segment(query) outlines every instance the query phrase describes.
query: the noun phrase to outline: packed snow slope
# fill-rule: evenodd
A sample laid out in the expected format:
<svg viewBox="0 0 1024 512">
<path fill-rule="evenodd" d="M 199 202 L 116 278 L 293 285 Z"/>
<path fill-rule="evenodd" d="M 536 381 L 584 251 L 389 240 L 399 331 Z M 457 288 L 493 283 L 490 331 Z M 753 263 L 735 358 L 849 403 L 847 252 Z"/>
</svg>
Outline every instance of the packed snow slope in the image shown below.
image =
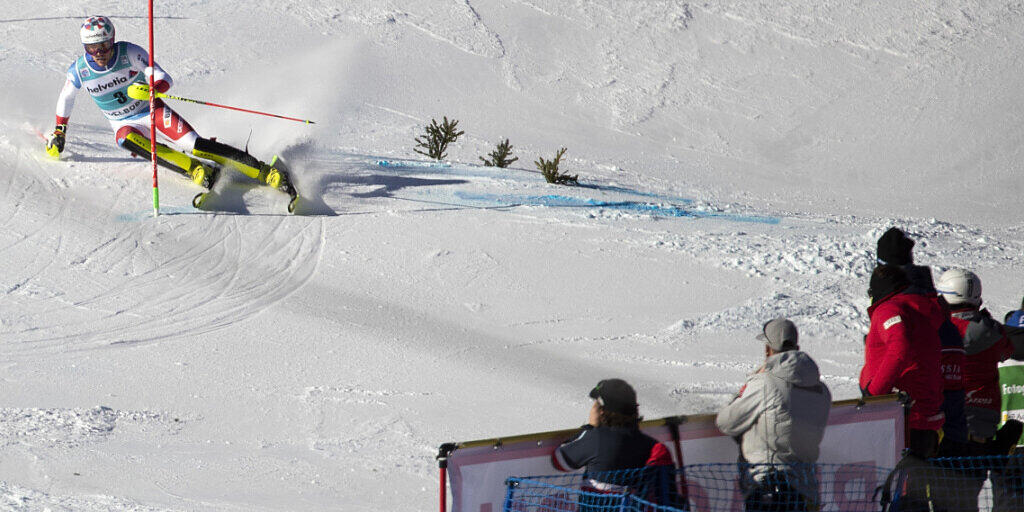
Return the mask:
<svg viewBox="0 0 1024 512">
<path fill-rule="evenodd" d="M 782 314 L 793 319 L 837 398 L 855 397 L 875 239 L 894 224 L 915 237 L 920 264 L 973 267 L 984 281 L 986 303 L 1000 318 L 1024 293 L 1019 209 L 1024 77 L 1021 54 L 1024 7 L 1020 2 L 657 1 L 579 0 L 256 0 L 245 2 L 157 1 L 156 58 L 177 80 L 172 94 L 316 120 L 312 126 L 173 102 L 202 135 L 244 147 L 263 160 L 280 151 L 293 166 L 305 216 L 282 215 L 285 198 L 234 175 L 219 184 L 215 213 L 192 210 L 193 184 L 161 173 L 162 216 L 152 218 L 149 165 L 116 148 L 107 124 L 84 94 L 78 98 L 63 162 L 44 162 L 38 130 L 48 131 L 66 68 L 82 50 L 76 35 L 82 18 L 97 13 L 113 17 L 119 38 L 145 43 L 146 2 L 8 0 L 0 18 L 0 409 L 0 510 L 432 510 L 436 505 L 436 447 L 444 442 L 574 427 L 586 418 L 588 389 L 599 379 L 618 375 L 636 384 L 646 417 L 713 411 L 730 397 L 763 357 L 754 336 L 765 321 Z M 451 148 L 447 163 L 430 163 L 411 150 L 424 125 L 443 116 L 458 119 L 466 135 Z M 548 186 L 531 163 L 568 147 L 562 170 L 578 175 L 583 187 Z M 509 170 L 481 167 L 478 159 L 507 137 L 520 158 Z"/>
</svg>

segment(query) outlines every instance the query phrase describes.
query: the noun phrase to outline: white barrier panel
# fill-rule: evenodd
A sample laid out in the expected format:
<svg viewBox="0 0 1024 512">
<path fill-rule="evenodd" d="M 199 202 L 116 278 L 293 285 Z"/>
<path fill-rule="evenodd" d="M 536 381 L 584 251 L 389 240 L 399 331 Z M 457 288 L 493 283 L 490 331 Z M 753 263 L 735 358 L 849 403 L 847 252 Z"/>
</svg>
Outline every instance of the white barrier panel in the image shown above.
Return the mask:
<svg viewBox="0 0 1024 512">
<path fill-rule="evenodd" d="M 576 434 L 578 430 L 559 431 L 463 443 L 459 443 L 448 459 L 448 471 L 452 501 L 452 512 L 498 512 L 503 508 L 506 478 L 558 474 L 551 462 L 551 455 L 555 448 Z M 883 397 L 873 397 L 864 402 L 853 400 L 835 402 L 830 414 L 829 423 L 821 448 L 820 464 L 860 464 L 890 468 L 896 465 L 905 442 L 905 413 L 902 405 L 894 395 Z M 736 462 L 739 450 L 734 440 L 721 434 L 714 425 L 714 415 L 677 417 L 683 465 Z M 670 424 L 674 418 L 644 421 L 641 425 L 642 431 L 665 444 L 676 460 L 676 451 Z"/>
</svg>

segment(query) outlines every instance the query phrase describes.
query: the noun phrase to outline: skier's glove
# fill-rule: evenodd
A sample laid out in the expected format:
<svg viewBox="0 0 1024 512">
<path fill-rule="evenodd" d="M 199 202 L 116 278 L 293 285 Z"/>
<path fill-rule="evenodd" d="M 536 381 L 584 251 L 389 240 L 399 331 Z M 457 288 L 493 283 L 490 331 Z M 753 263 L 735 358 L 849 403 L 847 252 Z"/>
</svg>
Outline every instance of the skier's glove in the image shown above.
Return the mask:
<svg viewBox="0 0 1024 512">
<path fill-rule="evenodd" d="M 66 124 L 62 124 L 56 126 L 53 132 L 47 137 L 46 144 L 46 149 L 48 154 L 54 157 L 58 157 L 65 147 L 67 126 Z"/>
<path fill-rule="evenodd" d="M 127 95 L 136 100 L 148 101 L 150 96 L 150 89 L 147 84 L 139 83 L 134 83 L 129 86 L 127 90 Z"/>
</svg>

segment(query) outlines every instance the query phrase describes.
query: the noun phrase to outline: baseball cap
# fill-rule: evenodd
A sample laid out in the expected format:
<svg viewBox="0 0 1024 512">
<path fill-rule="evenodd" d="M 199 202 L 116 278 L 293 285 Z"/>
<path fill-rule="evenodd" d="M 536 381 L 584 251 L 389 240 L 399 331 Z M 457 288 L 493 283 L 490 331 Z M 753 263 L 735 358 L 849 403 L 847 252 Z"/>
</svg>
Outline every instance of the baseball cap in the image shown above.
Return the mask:
<svg viewBox="0 0 1024 512">
<path fill-rule="evenodd" d="M 626 415 L 635 415 L 638 411 L 637 399 L 635 390 L 627 383 L 621 379 L 603 379 L 589 392 L 589 397 L 598 401 L 601 406 L 610 411 Z"/>
<path fill-rule="evenodd" d="M 794 323 L 787 319 L 783 318 L 776 318 L 764 324 L 762 334 L 757 335 L 756 339 L 763 341 L 776 352 L 779 352 L 796 349 L 798 345 L 798 332 Z"/>
</svg>

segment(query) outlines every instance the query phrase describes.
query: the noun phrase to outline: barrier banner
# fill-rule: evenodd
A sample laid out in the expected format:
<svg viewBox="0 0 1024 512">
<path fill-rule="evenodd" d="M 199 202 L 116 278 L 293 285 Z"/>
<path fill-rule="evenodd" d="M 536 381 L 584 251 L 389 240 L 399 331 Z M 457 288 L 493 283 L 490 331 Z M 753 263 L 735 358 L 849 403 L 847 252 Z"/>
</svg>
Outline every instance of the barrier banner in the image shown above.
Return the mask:
<svg viewBox="0 0 1024 512">
<path fill-rule="evenodd" d="M 459 443 L 447 458 L 447 471 L 452 500 L 452 512 L 497 512 L 502 510 L 506 489 L 506 478 L 558 474 L 551 461 L 551 455 L 557 446 L 576 435 L 579 430 L 574 429 Z M 819 463 L 826 464 L 894 467 L 905 444 L 905 413 L 903 405 L 896 395 L 834 402 L 821 448 Z M 640 428 L 645 433 L 666 445 L 678 466 L 698 464 L 733 462 L 738 458 L 738 446 L 734 440 L 721 434 L 714 424 L 715 415 L 702 415 L 673 417 L 641 422 Z M 862 476 L 841 470 L 832 475 L 820 475 L 822 482 L 829 482 L 870 495 L 880 482 L 874 482 L 875 476 L 862 475 L 865 480 L 852 483 Z M 688 481 L 692 499 L 701 499 L 700 482 Z M 677 425 L 679 444 L 673 442 L 673 425 Z M 676 460 L 679 446 L 684 460 Z"/>
</svg>

